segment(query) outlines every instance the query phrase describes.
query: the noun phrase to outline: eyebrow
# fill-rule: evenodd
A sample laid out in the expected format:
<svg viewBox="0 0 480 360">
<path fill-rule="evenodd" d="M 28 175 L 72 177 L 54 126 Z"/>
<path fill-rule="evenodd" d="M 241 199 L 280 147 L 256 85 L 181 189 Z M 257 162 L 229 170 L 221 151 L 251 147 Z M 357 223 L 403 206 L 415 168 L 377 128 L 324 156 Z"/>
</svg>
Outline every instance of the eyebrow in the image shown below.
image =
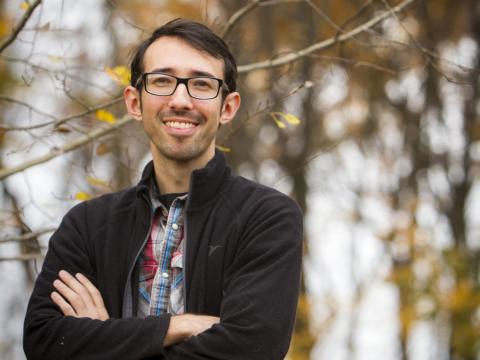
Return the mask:
<svg viewBox="0 0 480 360">
<path fill-rule="evenodd" d="M 191 72 L 191 76 L 198 77 L 196 76 L 203 77 L 210 77 L 215 78 L 217 77 L 208 72 L 199 70 L 194 70 Z M 174 73 L 174 69 L 169 67 L 164 67 L 166 68 L 156 68 L 150 71 L 151 72 L 157 73 L 157 72 L 170 74 L 173 73 Z"/>
</svg>

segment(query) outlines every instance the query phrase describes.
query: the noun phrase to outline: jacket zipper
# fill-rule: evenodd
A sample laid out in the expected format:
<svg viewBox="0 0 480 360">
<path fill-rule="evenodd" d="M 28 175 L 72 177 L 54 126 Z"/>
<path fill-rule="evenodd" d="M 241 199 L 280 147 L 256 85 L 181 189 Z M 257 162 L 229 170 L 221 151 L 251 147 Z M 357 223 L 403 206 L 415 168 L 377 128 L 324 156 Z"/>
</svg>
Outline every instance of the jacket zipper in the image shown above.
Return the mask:
<svg viewBox="0 0 480 360">
<path fill-rule="evenodd" d="M 150 220 L 148 229 L 144 239 L 139 249 L 129 270 L 126 281 L 124 289 L 123 305 L 122 312 L 122 318 L 132 317 L 136 314 L 133 314 L 133 296 L 127 293 L 132 290 L 131 283 L 131 276 L 133 272 L 135 266 L 141 253 L 147 242 L 151 231 L 154 213 L 152 206 L 149 199 L 145 198 L 145 199 L 149 205 L 150 209 Z M 130 297 L 132 314 L 126 314 L 127 309 L 126 302 Z"/>
<path fill-rule="evenodd" d="M 184 273 L 183 280 L 183 288 L 184 308 L 184 312 L 187 313 L 189 309 L 188 308 L 188 304 L 186 291 L 188 282 L 187 275 L 187 260 L 186 262 L 188 251 L 188 246 L 190 235 L 189 237 L 187 224 L 188 222 L 188 214 L 189 206 L 191 198 L 193 183 L 193 171 L 190 177 L 189 189 L 187 199 L 185 206 L 185 211 L 184 230 L 185 234 L 184 249 L 184 253 L 182 257 L 183 275 Z M 191 243 L 191 238 L 190 241 Z"/>
</svg>

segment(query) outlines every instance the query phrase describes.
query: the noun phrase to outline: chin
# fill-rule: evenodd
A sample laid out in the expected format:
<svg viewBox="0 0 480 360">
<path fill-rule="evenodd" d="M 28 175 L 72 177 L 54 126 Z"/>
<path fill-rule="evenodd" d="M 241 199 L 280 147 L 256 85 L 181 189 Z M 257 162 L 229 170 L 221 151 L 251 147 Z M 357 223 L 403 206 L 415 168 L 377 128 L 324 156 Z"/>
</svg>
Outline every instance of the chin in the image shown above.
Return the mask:
<svg viewBox="0 0 480 360">
<path fill-rule="evenodd" d="M 189 148 L 174 149 L 170 148 L 166 149 L 159 149 L 159 151 L 162 156 L 171 160 L 182 162 L 187 162 L 205 157 L 208 152 L 208 148 L 203 148 L 187 147 Z"/>
</svg>

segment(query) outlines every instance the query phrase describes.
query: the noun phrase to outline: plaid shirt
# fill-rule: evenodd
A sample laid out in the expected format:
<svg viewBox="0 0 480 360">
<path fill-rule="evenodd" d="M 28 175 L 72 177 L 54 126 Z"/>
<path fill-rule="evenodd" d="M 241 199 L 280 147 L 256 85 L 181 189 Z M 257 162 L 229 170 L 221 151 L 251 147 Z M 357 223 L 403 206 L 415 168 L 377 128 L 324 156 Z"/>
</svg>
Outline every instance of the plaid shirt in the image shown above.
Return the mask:
<svg viewBox="0 0 480 360">
<path fill-rule="evenodd" d="M 187 195 L 180 196 L 175 199 L 168 211 L 158 198 L 155 184 L 150 193 L 154 214 L 148 239 L 139 259 L 139 303 L 137 316 L 142 317 L 150 315 L 159 315 L 163 313 L 182 314 L 184 311 L 183 284 L 183 262 L 184 238 L 184 209 Z"/>
</svg>

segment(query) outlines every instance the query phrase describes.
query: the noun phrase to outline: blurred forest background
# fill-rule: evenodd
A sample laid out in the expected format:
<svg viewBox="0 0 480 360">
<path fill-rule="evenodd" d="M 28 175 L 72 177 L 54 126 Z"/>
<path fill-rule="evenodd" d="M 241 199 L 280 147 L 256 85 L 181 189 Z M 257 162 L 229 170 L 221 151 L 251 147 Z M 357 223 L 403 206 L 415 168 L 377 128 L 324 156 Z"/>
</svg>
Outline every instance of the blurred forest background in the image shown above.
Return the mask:
<svg viewBox="0 0 480 360">
<path fill-rule="evenodd" d="M 24 359 L 21 347 L 24 310 L 51 234 L 66 211 L 77 202 L 134 184 L 148 158 L 147 142 L 139 126 L 126 116 L 121 94 L 129 76 L 127 68 L 132 49 L 156 27 L 176 17 L 186 17 L 208 24 L 229 43 L 238 61 L 242 110 L 232 125 L 224 129 L 217 143 L 237 173 L 283 191 L 297 200 L 305 212 L 305 268 L 295 332 L 288 359 L 480 359 L 480 337 L 480 2 L 476 0 L 295 0 L 231 1 L 209 0 L 81 0 L 0 0 L 0 293 L 0 359 Z"/>
</svg>

